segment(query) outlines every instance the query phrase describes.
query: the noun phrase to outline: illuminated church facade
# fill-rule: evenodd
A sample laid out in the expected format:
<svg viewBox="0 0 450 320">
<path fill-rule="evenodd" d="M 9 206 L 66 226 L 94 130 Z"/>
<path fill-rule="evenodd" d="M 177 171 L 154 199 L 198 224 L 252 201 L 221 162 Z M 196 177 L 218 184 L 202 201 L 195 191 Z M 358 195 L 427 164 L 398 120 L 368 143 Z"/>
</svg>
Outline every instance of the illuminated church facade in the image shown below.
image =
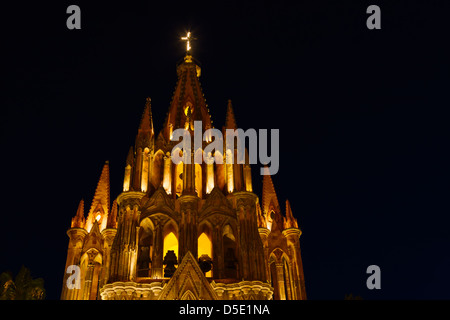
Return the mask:
<svg viewBox="0 0 450 320">
<path fill-rule="evenodd" d="M 288 200 L 281 209 L 270 175 L 263 175 L 262 200 L 253 192 L 250 164 L 230 163 L 229 159 L 237 150 L 215 150 L 213 157 L 223 159 L 223 163 L 173 163 L 170 153 L 177 142 L 170 141 L 174 129 L 183 128 L 194 131 L 193 121 L 202 121 L 202 130 L 214 128 L 199 80 L 201 68 L 190 54 L 189 47 L 187 55 L 177 67 L 178 80 L 162 130 L 156 136 L 154 132 L 150 97 L 146 101 L 134 147 L 130 148 L 124 167 L 123 192 L 110 204 L 109 162 L 104 164 L 92 203 L 86 216 L 82 200 L 67 232 L 69 240 L 61 300 L 162 300 L 173 299 L 240 300 L 245 299 L 270 300 L 302 300 L 306 298 L 300 243 L 301 232 Z M 71 274 L 66 272 L 71 264 L 79 267 L 79 286 L 70 289 L 67 284 Z M 228 101 L 224 130 L 237 128 L 231 101 Z M 204 141 L 202 147 L 191 151 L 192 160 L 209 142 Z"/>
</svg>

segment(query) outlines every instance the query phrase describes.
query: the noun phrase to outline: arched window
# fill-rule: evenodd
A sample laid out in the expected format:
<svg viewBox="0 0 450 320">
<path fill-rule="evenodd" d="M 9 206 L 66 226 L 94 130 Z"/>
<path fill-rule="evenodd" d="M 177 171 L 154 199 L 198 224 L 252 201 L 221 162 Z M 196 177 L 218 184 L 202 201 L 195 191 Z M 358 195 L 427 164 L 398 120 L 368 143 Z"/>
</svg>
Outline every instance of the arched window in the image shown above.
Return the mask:
<svg viewBox="0 0 450 320">
<path fill-rule="evenodd" d="M 184 166 L 183 162 L 179 162 L 176 166 L 175 171 L 175 193 L 178 197 L 181 196 L 183 189 L 183 172 Z"/>
<path fill-rule="evenodd" d="M 195 166 L 195 191 L 200 199 L 203 195 L 202 190 L 202 168 L 200 164 L 196 163 Z"/>
<path fill-rule="evenodd" d="M 174 233 L 173 232 L 169 232 L 164 238 L 163 247 L 163 253 L 164 251 L 163 257 L 166 255 L 169 250 L 175 251 L 174 252 L 175 254 L 178 258 L 178 240 Z"/>
<path fill-rule="evenodd" d="M 150 177 L 152 185 L 157 188 L 160 185 L 163 178 L 164 158 L 163 160 L 164 154 L 162 150 L 159 150 L 155 153 L 153 161 L 153 166 L 151 170 L 151 173 Z"/>
<path fill-rule="evenodd" d="M 284 257 L 283 260 L 283 270 L 285 289 L 285 296 L 287 300 L 292 300 L 292 289 L 291 287 L 292 283 L 290 274 L 290 270 L 288 262 Z"/>
<path fill-rule="evenodd" d="M 223 243 L 224 263 L 224 270 L 226 278 L 230 278 L 237 279 L 237 270 L 238 262 L 236 248 L 236 240 L 232 229 L 230 225 L 226 225 L 223 229 L 222 236 Z"/>
<path fill-rule="evenodd" d="M 268 214 L 266 218 L 267 227 L 270 231 L 272 229 L 273 221 L 275 214 L 275 213 L 272 209 Z"/>
<path fill-rule="evenodd" d="M 149 166 L 150 158 L 150 154 L 149 156 L 150 151 L 148 147 L 144 148 L 142 164 L 141 183 L 141 189 L 144 193 L 145 192 L 148 190 L 149 172 L 150 168 Z"/>
<path fill-rule="evenodd" d="M 272 254 L 269 259 L 269 268 L 270 282 L 271 286 L 274 288 L 273 296 L 273 300 L 280 300 L 279 287 L 277 275 L 276 259 L 274 255 Z"/>
<path fill-rule="evenodd" d="M 233 167 L 233 155 L 231 150 L 229 149 L 227 150 L 226 151 L 226 162 L 225 166 L 226 178 L 227 190 L 230 194 L 231 193 L 234 191 L 234 186 Z"/>
<path fill-rule="evenodd" d="M 137 263 L 137 277 L 149 277 L 150 275 L 152 251 L 153 251 L 153 229 L 154 231 L 153 225 L 150 219 L 146 218 L 141 222 L 141 226 L 139 230 L 138 254 Z"/>
<path fill-rule="evenodd" d="M 95 249 L 90 249 L 82 255 L 80 263 L 81 267 L 81 287 L 83 290 L 82 296 L 77 297 L 82 300 L 97 300 L 99 278 L 102 265 L 102 255 Z"/>
<path fill-rule="evenodd" d="M 214 151 L 215 165 L 215 178 L 216 180 L 214 184 L 220 188 L 218 189 L 224 190 L 226 181 L 225 176 L 225 168 L 223 163 L 224 161 L 223 156 L 221 152 L 217 150 Z"/>
<path fill-rule="evenodd" d="M 197 300 L 197 299 L 193 293 L 189 290 L 185 292 L 180 300 Z"/>
<path fill-rule="evenodd" d="M 211 260 L 213 258 L 212 253 L 213 255 L 212 248 L 212 244 L 211 240 L 205 232 L 203 232 L 198 238 L 198 258 L 202 257 L 204 255 L 208 256 Z M 207 277 L 211 277 L 212 275 L 212 271 L 209 271 L 205 273 L 206 278 Z"/>
<path fill-rule="evenodd" d="M 176 266 L 178 263 L 178 240 L 174 233 L 170 231 L 164 238 L 163 245 L 163 253 L 164 277 L 171 277 L 176 270 L 175 264 Z"/>
</svg>

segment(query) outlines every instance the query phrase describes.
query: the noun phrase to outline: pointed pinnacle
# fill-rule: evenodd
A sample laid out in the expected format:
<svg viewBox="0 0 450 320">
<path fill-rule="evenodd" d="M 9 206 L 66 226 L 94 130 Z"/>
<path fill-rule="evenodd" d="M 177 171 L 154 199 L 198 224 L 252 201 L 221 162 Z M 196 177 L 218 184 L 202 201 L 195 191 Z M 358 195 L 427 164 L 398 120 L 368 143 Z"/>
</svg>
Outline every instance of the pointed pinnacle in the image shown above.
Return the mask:
<svg viewBox="0 0 450 320">
<path fill-rule="evenodd" d="M 289 200 L 286 200 L 286 219 L 285 228 L 298 228 L 298 224 L 297 219 L 294 218 L 290 204 Z"/>
<path fill-rule="evenodd" d="M 139 129 L 140 132 L 144 131 L 145 132 L 152 132 L 153 134 L 153 124 L 151 108 L 151 98 L 147 97 L 145 106 L 143 114 L 141 118 Z"/>
<path fill-rule="evenodd" d="M 101 205 L 106 214 L 109 212 L 110 202 L 110 183 L 109 166 L 109 162 L 105 162 L 97 186 L 91 206 L 89 213 L 91 215 L 98 205 L 98 204 L 102 204 Z"/>
<path fill-rule="evenodd" d="M 82 198 L 79 203 L 79 205 L 77 210 L 76 217 L 82 218 L 81 217 L 85 218 L 84 217 L 84 201 Z"/>
<path fill-rule="evenodd" d="M 84 201 L 82 198 L 79 203 L 79 204 L 76 215 L 72 218 L 71 225 L 72 228 L 84 228 L 85 223 L 84 210 Z"/>
<path fill-rule="evenodd" d="M 117 217 L 118 209 L 117 200 L 114 200 L 112 206 L 111 213 L 108 217 L 107 226 L 107 228 L 117 228 Z"/>
<path fill-rule="evenodd" d="M 237 126 L 233 108 L 232 105 L 232 101 L 230 100 L 228 100 L 227 110 L 225 124 L 225 128 L 228 129 L 237 129 Z"/>
<path fill-rule="evenodd" d="M 133 166 L 134 154 L 133 146 L 131 146 L 128 153 L 126 161 L 126 165 L 128 165 Z"/>
<path fill-rule="evenodd" d="M 262 203 L 262 208 L 265 213 L 268 213 L 270 208 L 271 204 L 274 206 L 273 210 L 279 213 L 280 212 L 280 208 L 277 196 L 275 190 L 273 182 L 267 166 L 265 166 L 264 169 L 266 173 L 263 177 Z"/>
</svg>

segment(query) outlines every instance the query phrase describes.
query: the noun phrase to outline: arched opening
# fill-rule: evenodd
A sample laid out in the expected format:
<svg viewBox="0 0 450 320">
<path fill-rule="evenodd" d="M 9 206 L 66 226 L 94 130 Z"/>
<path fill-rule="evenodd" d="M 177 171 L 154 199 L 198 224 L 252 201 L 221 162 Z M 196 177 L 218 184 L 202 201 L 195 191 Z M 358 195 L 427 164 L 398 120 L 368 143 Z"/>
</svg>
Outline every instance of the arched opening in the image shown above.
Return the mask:
<svg viewBox="0 0 450 320">
<path fill-rule="evenodd" d="M 229 148 L 226 152 L 226 162 L 225 166 L 226 174 L 226 180 L 227 190 L 230 194 L 231 193 L 234 191 L 234 186 L 233 167 L 233 154 L 231 150 Z"/>
<path fill-rule="evenodd" d="M 289 265 L 287 259 L 286 260 L 283 256 L 283 272 L 285 287 L 285 295 L 286 299 L 291 300 L 292 300 L 292 279 L 290 275 L 291 274 L 290 271 Z"/>
<path fill-rule="evenodd" d="M 163 247 L 163 253 L 164 251 L 163 257 L 166 255 L 169 250 L 175 251 L 174 252 L 175 254 L 178 258 L 178 240 L 174 233 L 173 232 L 169 232 L 164 238 Z"/>
<path fill-rule="evenodd" d="M 150 167 L 149 168 L 150 156 L 150 151 L 148 147 L 145 147 L 143 153 L 142 169 L 141 182 L 141 189 L 143 192 L 147 192 L 148 188 L 149 173 Z"/>
<path fill-rule="evenodd" d="M 178 240 L 174 232 L 170 231 L 164 236 L 163 247 L 163 253 L 164 277 L 171 277 L 177 268 L 174 266 L 178 264 Z"/>
<path fill-rule="evenodd" d="M 187 291 L 186 291 L 183 295 L 180 300 L 197 300 L 197 299 L 193 293 L 189 290 Z"/>
<path fill-rule="evenodd" d="M 195 166 L 195 191 L 200 199 L 203 195 L 202 192 L 202 169 L 201 165 L 196 163 Z"/>
<path fill-rule="evenodd" d="M 204 231 L 198 238 L 198 259 L 203 258 L 208 257 L 212 260 L 213 256 L 212 255 L 212 243 L 210 238 Z M 212 271 L 209 271 L 205 273 L 206 278 L 207 277 L 211 277 L 212 275 Z"/>
<path fill-rule="evenodd" d="M 184 114 L 187 116 L 189 110 L 191 114 L 193 113 L 194 109 L 193 105 L 189 100 L 184 107 Z"/>
<path fill-rule="evenodd" d="M 225 170 L 223 162 L 223 157 L 222 153 L 216 150 L 215 151 L 214 155 L 215 161 L 215 184 L 220 188 L 218 189 L 224 190 L 225 184 Z"/>
<path fill-rule="evenodd" d="M 234 165 L 232 166 L 234 181 L 235 190 L 238 191 L 242 191 L 243 189 L 243 166 L 244 165 L 239 162 L 238 151 L 236 148 L 234 151 Z"/>
<path fill-rule="evenodd" d="M 273 296 L 273 300 L 280 300 L 279 289 L 278 281 L 277 276 L 277 269 L 275 260 L 272 260 L 269 265 L 270 271 L 270 281 L 271 285 L 274 289 Z"/>
<path fill-rule="evenodd" d="M 164 158 L 164 154 L 162 150 L 158 150 L 154 156 L 153 164 L 150 177 L 151 178 L 151 182 L 155 188 L 158 188 L 162 182 L 164 161 L 163 156 Z"/>
<path fill-rule="evenodd" d="M 237 279 L 237 271 L 238 262 L 236 248 L 236 240 L 232 229 L 230 225 L 226 225 L 223 229 L 222 236 L 223 243 L 224 263 L 224 270 L 225 278 L 230 278 Z"/>
<path fill-rule="evenodd" d="M 141 226 L 139 230 L 138 250 L 137 267 L 137 277 L 149 277 L 151 268 L 151 259 L 153 251 L 154 232 L 154 228 L 153 224 L 148 217 L 141 222 Z"/>
<path fill-rule="evenodd" d="M 96 300 L 98 292 L 99 278 L 102 265 L 102 255 L 95 249 L 90 249 L 82 255 L 80 262 L 81 270 L 81 281 L 82 295 L 77 298 L 84 300 Z"/>
<path fill-rule="evenodd" d="M 183 189 L 183 170 L 184 166 L 183 162 L 180 162 L 176 165 L 175 170 L 175 179 L 174 183 L 175 189 L 175 193 L 178 197 L 181 196 Z"/>
<path fill-rule="evenodd" d="M 267 229 L 271 230 L 272 229 L 273 221 L 273 220 L 275 213 L 272 209 L 267 215 L 266 220 L 267 225 Z"/>
</svg>

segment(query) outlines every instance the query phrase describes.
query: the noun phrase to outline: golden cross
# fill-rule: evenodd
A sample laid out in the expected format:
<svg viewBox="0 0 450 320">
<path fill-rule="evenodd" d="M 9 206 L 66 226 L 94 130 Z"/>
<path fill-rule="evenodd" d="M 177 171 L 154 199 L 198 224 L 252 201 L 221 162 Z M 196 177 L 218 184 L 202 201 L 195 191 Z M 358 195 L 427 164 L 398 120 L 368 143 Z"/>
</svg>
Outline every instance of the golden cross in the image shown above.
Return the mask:
<svg viewBox="0 0 450 320">
<path fill-rule="evenodd" d="M 187 36 L 186 37 L 182 37 L 181 39 L 182 41 L 186 41 L 186 49 L 188 53 L 190 52 L 191 48 L 190 41 L 195 40 L 195 38 L 191 37 L 191 32 L 187 32 Z"/>
</svg>

